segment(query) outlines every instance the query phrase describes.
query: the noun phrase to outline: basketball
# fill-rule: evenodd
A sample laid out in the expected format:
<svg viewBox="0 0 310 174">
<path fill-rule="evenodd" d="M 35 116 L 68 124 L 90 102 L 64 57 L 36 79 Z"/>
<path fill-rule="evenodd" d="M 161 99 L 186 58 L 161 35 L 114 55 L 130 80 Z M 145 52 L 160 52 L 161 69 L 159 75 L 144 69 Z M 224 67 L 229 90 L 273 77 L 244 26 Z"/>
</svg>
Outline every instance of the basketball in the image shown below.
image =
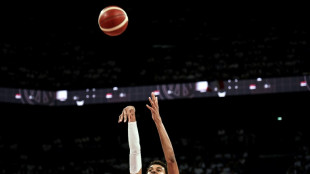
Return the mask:
<svg viewBox="0 0 310 174">
<path fill-rule="evenodd" d="M 106 34 L 110 36 L 117 36 L 122 34 L 126 29 L 128 25 L 128 17 L 125 11 L 121 8 L 117 6 L 108 6 L 101 10 L 98 20 L 99 26 L 102 31 Z"/>
</svg>

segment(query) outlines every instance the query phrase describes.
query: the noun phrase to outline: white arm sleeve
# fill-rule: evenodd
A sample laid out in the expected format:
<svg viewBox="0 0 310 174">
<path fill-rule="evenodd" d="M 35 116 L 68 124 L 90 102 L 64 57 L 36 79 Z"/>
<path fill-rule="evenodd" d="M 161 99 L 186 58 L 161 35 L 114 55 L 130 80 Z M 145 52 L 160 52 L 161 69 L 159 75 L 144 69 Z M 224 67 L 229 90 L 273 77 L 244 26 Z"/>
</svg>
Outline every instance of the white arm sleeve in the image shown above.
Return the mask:
<svg viewBox="0 0 310 174">
<path fill-rule="evenodd" d="M 128 122 L 128 139 L 130 151 L 129 158 L 130 156 L 129 162 L 130 160 L 130 172 L 131 174 L 135 174 L 139 172 L 139 171 L 142 167 L 141 154 L 138 129 L 136 122 Z"/>
</svg>

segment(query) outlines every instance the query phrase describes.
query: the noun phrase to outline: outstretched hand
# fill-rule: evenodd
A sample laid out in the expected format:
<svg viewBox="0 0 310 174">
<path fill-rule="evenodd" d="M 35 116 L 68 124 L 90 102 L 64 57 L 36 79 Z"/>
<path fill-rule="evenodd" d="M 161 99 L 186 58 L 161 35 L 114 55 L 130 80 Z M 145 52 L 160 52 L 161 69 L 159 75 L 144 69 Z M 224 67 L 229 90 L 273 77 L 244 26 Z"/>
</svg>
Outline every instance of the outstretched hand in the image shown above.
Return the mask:
<svg viewBox="0 0 310 174">
<path fill-rule="evenodd" d="M 134 106 L 128 106 L 124 108 L 120 116 L 119 115 L 118 123 L 123 122 L 121 121 L 126 122 L 128 118 L 128 122 L 135 122 L 136 120 L 135 114 L 135 110 Z"/>
<path fill-rule="evenodd" d="M 147 103 L 146 106 L 151 112 L 152 114 L 152 118 L 156 124 L 157 123 L 158 123 L 162 121 L 160 116 L 159 111 L 158 98 L 154 96 L 156 95 L 152 92 L 151 95 L 151 97 L 149 97 L 149 101 L 151 105 L 150 107 Z"/>
</svg>

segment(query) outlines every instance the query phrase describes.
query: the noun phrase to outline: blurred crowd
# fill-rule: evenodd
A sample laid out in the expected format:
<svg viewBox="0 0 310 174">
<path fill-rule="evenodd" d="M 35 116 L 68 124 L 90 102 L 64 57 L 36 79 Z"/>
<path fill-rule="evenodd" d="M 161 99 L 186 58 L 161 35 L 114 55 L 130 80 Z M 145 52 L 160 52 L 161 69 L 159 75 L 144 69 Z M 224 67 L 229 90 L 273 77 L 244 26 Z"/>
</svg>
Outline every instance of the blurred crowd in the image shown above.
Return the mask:
<svg viewBox="0 0 310 174">
<path fill-rule="evenodd" d="M 123 86 L 131 86 L 183 82 L 207 81 L 233 79 L 245 79 L 261 77 L 275 77 L 309 75 L 309 27 L 305 21 L 305 16 L 299 13 L 287 14 L 283 12 L 272 15 L 266 11 L 258 13 L 248 13 L 248 15 L 234 13 L 230 15 L 220 14 L 205 13 L 195 8 L 180 9 L 171 14 L 168 9 L 163 9 L 162 13 L 155 17 L 150 15 L 150 21 L 142 24 L 139 17 L 131 6 L 127 12 L 137 19 L 132 19 L 127 31 L 121 36 L 116 38 L 104 36 L 96 24 L 92 25 L 91 21 L 83 18 L 67 20 L 68 16 L 45 16 L 49 22 L 44 21 L 36 16 L 24 16 L 22 23 L 29 23 L 29 28 L 25 28 L 24 33 L 11 34 L 7 31 L 7 38 L 0 41 L 0 55 L 3 59 L 0 68 L 0 75 L 3 80 L 0 85 L 4 87 L 36 88 L 43 89 L 62 89 Z M 58 20 L 62 28 L 49 24 Z M 148 30 L 138 30 L 139 27 L 147 26 Z M 39 26 L 46 27 L 46 30 L 40 30 Z M 170 19 L 165 17 L 170 14 Z M 71 25 L 76 24 L 76 29 Z M 61 22 L 62 18 L 67 19 Z"/>
<path fill-rule="evenodd" d="M 285 140 L 274 135 L 259 134 L 242 129 L 231 130 L 219 129 L 210 133 L 204 132 L 198 139 L 196 136 L 188 137 L 172 137 L 178 163 L 181 173 L 206 174 L 235 174 L 258 173 L 262 172 L 267 173 L 298 173 L 305 174 L 310 172 L 309 143 L 309 137 L 305 136 L 303 132 L 292 132 Z M 37 137 L 30 135 L 25 137 L 11 136 L 0 136 L 0 165 L 2 174 L 61 174 L 69 173 L 92 174 L 100 173 L 104 174 L 129 173 L 129 153 L 128 144 L 122 141 L 119 136 L 114 137 L 108 136 L 98 133 L 97 135 L 71 136 L 55 136 Z M 143 166 L 154 159 L 162 159 L 162 154 L 154 154 L 154 151 L 147 151 L 151 148 L 143 147 L 144 142 L 142 142 L 142 152 Z M 266 138 L 270 138 L 270 142 L 262 141 Z M 265 158 L 268 158 L 272 163 L 265 162 Z M 271 139 L 279 139 L 281 143 Z M 273 148 L 267 147 L 272 145 L 275 143 Z M 295 145 L 286 145 L 290 143 Z M 271 149 L 273 153 L 269 152 Z"/>
</svg>

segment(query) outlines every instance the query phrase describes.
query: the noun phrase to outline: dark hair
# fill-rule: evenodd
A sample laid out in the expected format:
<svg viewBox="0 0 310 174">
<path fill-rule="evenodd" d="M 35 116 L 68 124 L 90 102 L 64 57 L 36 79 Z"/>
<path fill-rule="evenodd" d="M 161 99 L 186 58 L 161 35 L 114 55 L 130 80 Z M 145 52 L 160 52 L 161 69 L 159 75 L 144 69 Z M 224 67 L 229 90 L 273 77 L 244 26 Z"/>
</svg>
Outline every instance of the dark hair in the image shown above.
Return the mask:
<svg viewBox="0 0 310 174">
<path fill-rule="evenodd" d="M 147 168 L 147 172 L 150 167 L 151 166 L 155 164 L 159 165 L 163 167 L 164 167 L 165 171 L 166 174 L 168 174 L 167 166 L 166 163 L 160 160 L 155 160 L 151 161 Z"/>
</svg>

